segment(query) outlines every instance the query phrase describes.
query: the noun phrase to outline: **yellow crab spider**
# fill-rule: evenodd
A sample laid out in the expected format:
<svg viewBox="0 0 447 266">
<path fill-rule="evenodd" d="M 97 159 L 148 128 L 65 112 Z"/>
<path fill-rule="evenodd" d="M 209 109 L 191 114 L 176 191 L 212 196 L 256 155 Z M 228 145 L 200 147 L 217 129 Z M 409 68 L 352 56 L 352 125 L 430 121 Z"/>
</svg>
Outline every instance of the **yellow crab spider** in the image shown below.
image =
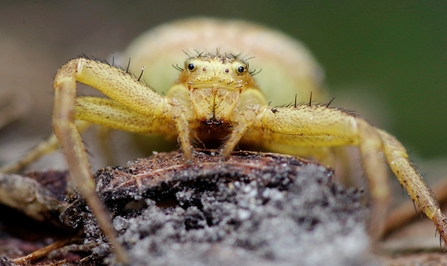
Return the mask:
<svg viewBox="0 0 447 266">
<path fill-rule="evenodd" d="M 390 193 L 387 181 L 387 163 L 420 211 L 424 212 L 434 223 L 443 241 L 447 244 L 447 221 L 431 191 L 409 160 L 405 149 L 398 140 L 384 131 L 374 127 L 360 117 L 328 105 L 296 104 L 280 107 L 272 107 L 257 84 L 247 62 L 231 54 L 222 53 L 201 53 L 186 60 L 178 78 L 165 96 L 158 94 L 127 72 L 105 63 L 84 57 L 71 60 L 62 66 L 57 73 L 54 80 L 55 97 L 53 121 L 55 133 L 65 154 L 71 174 L 105 234 L 113 245 L 120 260 L 125 261 L 127 257 L 116 240 L 115 233 L 108 216 L 95 191 L 95 186 L 90 170 L 90 165 L 76 123 L 84 121 L 115 129 L 146 134 L 158 134 L 168 138 L 177 138 L 183 151 L 186 162 L 194 162 L 194 149 L 192 140 L 198 140 L 206 145 L 210 143 L 220 143 L 220 159 L 224 161 L 238 144 L 256 145 L 275 152 L 303 154 L 305 149 L 345 146 L 358 146 L 372 199 L 372 216 L 380 221 L 371 224 L 371 233 L 380 235 L 385 215 L 385 211 Z M 102 92 L 109 98 L 76 97 L 76 82 L 85 84 Z M 279 86 L 269 95 L 287 93 Z M 219 22 L 221 27 L 230 26 Z M 211 30 L 203 26 L 202 31 Z M 294 95 L 288 95 L 292 100 Z"/>
</svg>

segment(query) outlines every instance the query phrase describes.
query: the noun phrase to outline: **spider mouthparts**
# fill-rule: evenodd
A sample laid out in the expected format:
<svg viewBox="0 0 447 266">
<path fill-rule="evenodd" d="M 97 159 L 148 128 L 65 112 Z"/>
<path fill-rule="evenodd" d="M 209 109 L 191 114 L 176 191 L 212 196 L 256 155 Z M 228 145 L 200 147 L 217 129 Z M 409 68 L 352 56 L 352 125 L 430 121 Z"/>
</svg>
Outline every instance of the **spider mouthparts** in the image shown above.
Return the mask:
<svg viewBox="0 0 447 266">
<path fill-rule="evenodd" d="M 223 140 L 228 137 L 231 132 L 231 125 L 226 120 L 210 118 L 211 119 L 203 119 L 198 126 L 195 131 L 197 133 L 196 136 L 203 143 L 205 147 L 210 148 L 217 148 L 221 146 Z"/>
</svg>

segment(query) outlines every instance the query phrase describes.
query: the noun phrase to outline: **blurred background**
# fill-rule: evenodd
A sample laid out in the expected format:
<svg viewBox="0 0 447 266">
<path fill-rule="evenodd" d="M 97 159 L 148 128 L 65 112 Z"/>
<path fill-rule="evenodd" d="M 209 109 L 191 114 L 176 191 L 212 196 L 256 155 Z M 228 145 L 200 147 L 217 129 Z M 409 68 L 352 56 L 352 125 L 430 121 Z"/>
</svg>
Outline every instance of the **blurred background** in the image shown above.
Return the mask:
<svg viewBox="0 0 447 266">
<path fill-rule="evenodd" d="M 0 93 L 10 93 L 2 97 L 17 101 L 29 111 L 23 118 L 0 129 L 0 163 L 14 159 L 51 133 L 52 93 L 52 79 L 57 69 L 68 60 L 83 54 L 105 59 L 115 52 L 122 51 L 135 37 L 156 25 L 176 19 L 199 15 L 217 17 L 245 19 L 279 29 L 300 40 L 311 50 L 326 72 L 326 82 L 335 100 L 332 105 L 354 110 L 377 126 L 393 134 L 409 149 L 412 158 L 436 159 L 447 156 L 447 1 L 378 1 L 368 2 L 348 1 L 344 3 L 333 1 L 293 1 L 284 2 L 268 0 L 244 1 L 184 1 L 160 1 L 0 1 Z"/>
</svg>

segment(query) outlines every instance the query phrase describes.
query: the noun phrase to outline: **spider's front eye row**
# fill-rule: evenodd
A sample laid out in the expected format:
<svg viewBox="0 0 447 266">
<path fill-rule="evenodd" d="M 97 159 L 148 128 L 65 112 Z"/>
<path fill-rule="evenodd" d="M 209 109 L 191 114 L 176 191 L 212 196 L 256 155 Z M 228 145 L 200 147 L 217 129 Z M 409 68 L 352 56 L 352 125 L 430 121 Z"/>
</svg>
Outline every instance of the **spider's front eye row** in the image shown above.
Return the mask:
<svg viewBox="0 0 447 266">
<path fill-rule="evenodd" d="M 240 74 L 244 73 L 247 69 L 247 66 L 241 65 L 237 67 L 237 73 Z"/>
<path fill-rule="evenodd" d="M 189 63 L 187 66 L 188 70 L 193 71 L 195 69 L 195 65 L 193 63 Z"/>
</svg>

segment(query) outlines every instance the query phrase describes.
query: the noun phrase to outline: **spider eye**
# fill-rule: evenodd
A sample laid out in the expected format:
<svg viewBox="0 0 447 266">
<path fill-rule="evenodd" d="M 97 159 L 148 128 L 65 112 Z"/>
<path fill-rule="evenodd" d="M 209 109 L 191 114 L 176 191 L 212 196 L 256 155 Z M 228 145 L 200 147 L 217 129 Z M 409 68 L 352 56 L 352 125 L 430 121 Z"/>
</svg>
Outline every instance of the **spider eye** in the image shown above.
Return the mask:
<svg viewBox="0 0 447 266">
<path fill-rule="evenodd" d="M 240 74 L 241 74 L 245 71 L 245 67 L 244 66 L 240 66 L 237 68 L 237 72 Z"/>
<path fill-rule="evenodd" d="M 195 65 L 193 63 L 189 63 L 187 66 L 188 70 L 193 71 L 195 69 Z"/>
</svg>

